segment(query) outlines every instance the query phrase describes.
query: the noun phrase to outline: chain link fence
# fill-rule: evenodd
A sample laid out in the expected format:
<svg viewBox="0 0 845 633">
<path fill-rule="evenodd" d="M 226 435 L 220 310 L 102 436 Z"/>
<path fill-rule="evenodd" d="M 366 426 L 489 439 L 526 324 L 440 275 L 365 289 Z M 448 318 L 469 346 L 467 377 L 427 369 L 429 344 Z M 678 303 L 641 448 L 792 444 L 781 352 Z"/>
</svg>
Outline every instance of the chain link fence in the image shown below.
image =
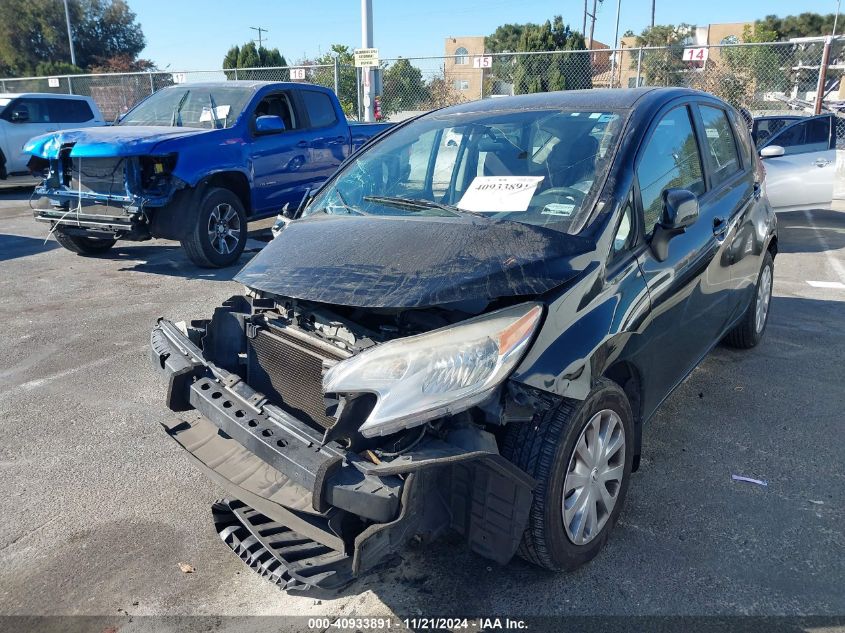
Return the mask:
<svg viewBox="0 0 845 633">
<path fill-rule="evenodd" d="M 628 47 L 590 50 L 382 59 L 375 85 L 382 120 L 398 121 L 432 109 L 468 101 L 518 94 L 574 89 L 649 86 L 682 86 L 709 91 L 735 106 L 748 108 L 754 115 L 812 110 L 823 67 L 827 73 L 822 87 L 826 104 L 832 109 L 845 108 L 845 86 L 839 88 L 845 65 L 845 38 L 831 40 L 828 63 L 823 65 L 825 38 L 806 38 L 794 41 L 759 44 L 730 44 L 715 46 Z M 335 89 L 348 118 L 361 119 L 361 74 L 357 68 L 336 64 L 224 70 L 83 75 L 0 80 L 0 92 L 43 92 L 84 94 L 93 98 L 110 121 L 156 90 L 176 84 L 240 79 L 307 82 Z"/>
</svg>

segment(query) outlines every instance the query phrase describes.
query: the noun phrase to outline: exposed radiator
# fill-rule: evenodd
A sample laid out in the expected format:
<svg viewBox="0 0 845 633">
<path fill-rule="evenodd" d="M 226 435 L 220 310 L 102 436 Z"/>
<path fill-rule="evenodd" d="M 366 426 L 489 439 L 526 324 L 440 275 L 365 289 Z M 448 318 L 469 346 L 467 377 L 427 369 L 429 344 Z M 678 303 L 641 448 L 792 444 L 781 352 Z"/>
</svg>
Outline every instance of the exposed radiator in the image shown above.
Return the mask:
<svg viewBox="0 0 845 633">
<path fill-rule="evenodd" d="M 72 176 L 69 189 L 106 195 L 122 197 L 126 196 L 125 185 L 125 159 L 109 157 L 110 158 L 72 158 Z"/>
<path fill-rule="evenodd" d="M 251 387 L 263 393 L 286 411 L 306 422 L 310 422 L 324 428 L 329 428 L 335 424 L 335 418 L 326 415 L 322 384 L 323 360 L 337 361 L 345 358 L 342 352 L 333 350 L 319 341 L 310 341 L 307 336 L 282 328 L 273 327 L 269 329 L 259 329 L 254 338 L 249 339 L 247 381 Z"/>
</svg>

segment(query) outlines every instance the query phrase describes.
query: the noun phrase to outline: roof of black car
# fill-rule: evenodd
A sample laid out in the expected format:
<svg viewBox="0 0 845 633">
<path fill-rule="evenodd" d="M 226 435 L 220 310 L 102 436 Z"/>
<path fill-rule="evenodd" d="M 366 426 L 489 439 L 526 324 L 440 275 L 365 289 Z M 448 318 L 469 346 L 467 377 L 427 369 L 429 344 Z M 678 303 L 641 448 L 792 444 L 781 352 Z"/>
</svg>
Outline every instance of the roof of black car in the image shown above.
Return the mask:
<svg viewBox="0 0 845 633">
<path fill-rule="evenodd" d="M 438 113 L 462 113 L 504 110 L 525 110 L 555 108 L 566 109 L 603 110 L 623 110 L 630 109 L 640 100 L 647 96 L 652 100 L 668 100 L 679 96 L 701 94 L 697 91 L 686 88 L 642 87 L 627 89 L 595 89 L 562 91 L 493 98 L 465 103 L 443 109 Z"/>
</svg>

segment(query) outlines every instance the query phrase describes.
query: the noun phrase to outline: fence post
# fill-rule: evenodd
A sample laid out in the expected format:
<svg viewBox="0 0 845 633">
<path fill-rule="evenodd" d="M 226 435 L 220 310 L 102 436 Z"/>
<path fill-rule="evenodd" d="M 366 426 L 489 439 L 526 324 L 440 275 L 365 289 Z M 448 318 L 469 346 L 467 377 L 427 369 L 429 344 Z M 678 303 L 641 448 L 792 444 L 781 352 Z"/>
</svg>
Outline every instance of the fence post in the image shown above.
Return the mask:
<svg viewBox="0 0 845 633">
<path fill-rule="evenodd" d="M 6 88 L 6 84 L 5 79 L 4 80 L 0 80 L 0 89 L 2 89 L 2 92 L 5 93 L 7 92 Z"/>
<path fill-rule="evenodd" d="M 333 59 L 333 67 L 334 91 L 337 97 L 340 98 L 339 91 L 339 56 L 335 56 Z"/>
<path fill-rule="evenodd" d="M 74 94 L 73 92 L 72 81 L 70 76 L 67 77 L 68 89 L 68 94 Z"/>
<path fill-rule="evenodd" d="M 152 95 L 155 92 L 153 74 L 151 71 L 149 74 L 149 76 L 150 90 Z"/>
<path fill-rule="evenodd" d="M 814 110 L 814 115 L 820 115 L 823 102 L 826 79 L 827 68 L 830 62 L 830 53 L 832 38 L 829 36 L 825 38 L 821 62 L 819 70 L 819 75 Z"/>
<path fill-rule="evenodd" d="M 636 87 L 640 87 L 641 83 L 641 67 L 643 51 L 641 46 L 638 50 L 637 64 Z"/>
<path fill-rule="evenodd" d="M 234 70 L 234 76 L 235 80 L 238 80 L 238 71 L 237 66 Z"/>
</svg>

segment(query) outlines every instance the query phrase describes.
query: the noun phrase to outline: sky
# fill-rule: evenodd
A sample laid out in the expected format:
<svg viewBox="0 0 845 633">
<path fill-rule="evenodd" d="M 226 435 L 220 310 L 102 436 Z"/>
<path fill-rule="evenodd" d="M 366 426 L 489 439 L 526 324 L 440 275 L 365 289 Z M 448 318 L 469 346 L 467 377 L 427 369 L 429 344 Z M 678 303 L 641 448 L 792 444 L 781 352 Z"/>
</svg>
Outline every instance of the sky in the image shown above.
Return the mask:
<svg viewBox="0 0 845 633">
<path fill-rule="evenodd" d="M 161 69 L 176 70 L 220 69 L 224 55 L 230 46 L 243 43 L 258 36 L 251 26 L 268 29 L 266 46 L 278 48 L 290 63 L 317 56 L 335 43 L 349 44 L 352 48 L 361 46 L 360 0 L 226 0 L 128 0 L 130 7 L 137 15 L 147 40 L 147 46 L 141 56 L 153 60 Z M 442 55 L 445 37 L 464 35 L 489 35 L 500 25 L 507 23 L 542 22 L 558 13 L 578 31 L 582 27 L 583 0 L 373 0 L 374 42 L 382 58 Z M 834 13 L 837 0 L 656 0 L 656 23 L 705 25 L 709 23 L 753 21 L 769 14 L 784 16 L 804 12 Z M 649 24 L 651 0 L 621 0 L 619 35 L 630 29 L 638 33 Z M 605 0 L 598 6 L 595 39 L 613 45 L 617 0 Z"/>
</svg>

